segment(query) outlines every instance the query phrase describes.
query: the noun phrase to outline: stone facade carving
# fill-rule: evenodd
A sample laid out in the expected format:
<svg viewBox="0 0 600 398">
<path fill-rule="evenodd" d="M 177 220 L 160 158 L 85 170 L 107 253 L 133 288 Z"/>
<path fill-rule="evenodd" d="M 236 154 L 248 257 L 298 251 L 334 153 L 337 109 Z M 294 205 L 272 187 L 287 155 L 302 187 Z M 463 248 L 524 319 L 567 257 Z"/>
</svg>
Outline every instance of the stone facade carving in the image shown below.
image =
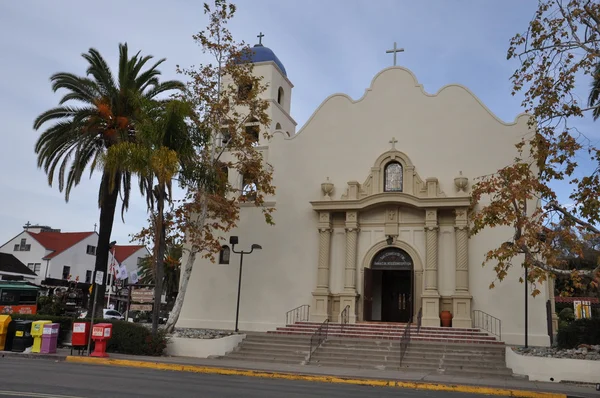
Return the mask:
<svg viewBox="0 0 600 398">
<path fill-rule="evenodd" d="M 364 274 L 359 271 L 358 246 L 360 229 L 358 213 L 364 209 L 382 207 L 385 216 L 380 221 L 385 237 L 391 236 L 395 246 L 400 237 L 400 216 L 403 206 L 422 209 L 422 222 L 425 241 L 425 256 L 422 268 L 414 271 L 414 289 L 413 294 L 415 315 L 421 307 L 423 311 L 422 323 L 426 326 L 439 326 L 440 295 L 438 278 L 439 266 L 438 238 L 439 230 L 438 219 L 440 211 L 454 209 L 455 204 L 461 204 L 457 211 L 463 211 L 470 205 L 467 197 L 448 198 L 442 190 L 437 178 L 422 179 L 415 170 L 415 167 L 407 156 L 398 150 L 392 149 L 379 156 L 363 184 L 356 181 L 348 181 L 345 191 L 338 200 L 332 200 L 330 195 L 333 190 L 333 183 L 328 181 L 322 184 L 323 200 L 312 203 L 315 210 L 319 211 L 319 243 L 318 282 L 313 294 L 315 309 L 313 320 L 322 321 L 327 318 L 337 319 L 337 312 L 349 305 L 352 321 L 360 318 L 356 310 L 361 307 L 358 300 L 358 284 L 363 282 Z M 330 273 L 331 273 L 332 213 L 344 213 L 345 249 L 344 268 L 342 290 L 338 292 L 331 292 Z M 459 291 L 468 294 L 468 246 L 463 242 L 466 236 L 459 235 L 457 242 L 461 249 L 457 252 L 457 280 Z M 390 162 L 398 162 L 402 167 L 402 191 L 386 191 L 384 177 L 385 167 Z M 467 279 L 467 286 L 462 282 L 466 279 L 463 274 L 458 275 L 463 269 Z M 458 303 L 463 313 L 465 301 Z M 385 200 L 378 201 L 381 196 L 385 194 Z M 459 217 L 467 217 L 466 212 Z M 444 300 L 452 300 L 451 296 Z"/>
<path fill-rule="evenodd" d="M 384 187 L 384 171 L 386 164 L 393 161 L 401 164 L 403 171 L 403 188 L 402 192 L 422 198 L 443 198 L 447 196 L 440 188 L 437 178 L 428 178 L 425 182 L 417 173 L 414 166 L 409 158 L 403 153 L 397 150 L 393 149 L 381 155 L 376 161 L 365 181 L 361 185 L 356 181 L 350 181 L 345 193 L 341 195 L 341 200 L 354 200 L 363 198 L 372 195 L 385 192 Z"/>
<path fill-rule="evenodd" d="M 346 258 L 345 267 L 344 290 L 352 293 L 356 293 L 356 270 L 358 231 L 357 212 L 346 212 L 346 225 L 345 229 L 346 235 Z"/>
<path fill-rule="evenodd" d="M 458 327 L 471 327 L 471 296 L 469 290 L 469 277 L 468 248 L 468 222 L 466 209 L 455 209 L 455 233 L 456 255 L 455 288 L 455 292 L 453 296 L 453 323 Z"/>
<path fill-rule="evenodd" d="M 334 185 L 333 183 L 329 181 L 329 177 L 328 176 L 326 182 L 322 183 L 321 186 L 322 191 L 324 196 L 324 200 L 331 200 L 331 193 L 332 195 L 334 189 Z"/>
<path fill-rule="evenodd" d="M 317 281 L 316 289 L 313 293 L 313 306 L 315 313 L 315 318 L 324 320 L 328 318 L 330 310 L 330 268 L 331 236 L 332 232 L 331 215 L 329 212 L 321 212 L 319 216 L 319 223 L 318 227 L 319 239 L 318 264 Z"/>
<path fill-rule="evenodd" d="M 467 192 L 468 188 L 468 178 L 463 176 L 462 170 L 461 172 L 460 170 L 459 175 L 459 176 L 454 179 L 454 182 L 458 192 Z"/>
</svg>

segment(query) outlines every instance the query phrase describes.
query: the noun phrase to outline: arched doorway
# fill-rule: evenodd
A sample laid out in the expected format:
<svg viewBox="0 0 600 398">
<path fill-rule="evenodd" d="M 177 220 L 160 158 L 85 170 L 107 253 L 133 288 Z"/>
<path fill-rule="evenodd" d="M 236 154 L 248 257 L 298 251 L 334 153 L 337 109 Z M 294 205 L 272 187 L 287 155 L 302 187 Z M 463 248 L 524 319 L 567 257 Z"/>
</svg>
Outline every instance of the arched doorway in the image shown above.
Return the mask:
<svg viewBox="0 0 600 398">
<path fill-rule="evenodd" d="M 411 320 L 413 315 L 414 279 L 414 264 L 410 254 L 397 247 L 387 247 L 377 253 L 371 262 L 371 268 L 364 268 L 364 297 L 363 308 L 365 321 L 398 322 L 407 322 Z"/>
</svg>

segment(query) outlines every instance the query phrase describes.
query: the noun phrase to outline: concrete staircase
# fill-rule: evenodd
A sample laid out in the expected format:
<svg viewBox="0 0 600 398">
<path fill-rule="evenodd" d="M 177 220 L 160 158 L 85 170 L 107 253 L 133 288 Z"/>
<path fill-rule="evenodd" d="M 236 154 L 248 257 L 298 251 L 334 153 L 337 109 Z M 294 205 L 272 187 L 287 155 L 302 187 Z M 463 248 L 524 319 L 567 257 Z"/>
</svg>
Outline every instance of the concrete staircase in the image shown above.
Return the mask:
<svg viewBox="0 0 600 398">
<path fill-rule="evenodd" d="M 314 365 L 386 370 L 429 371 L 435 371 L 439 373 L 469 375 L 481 377 L 512 377 L 512 371 L 506 367 L 504 346 L 496 344 L 492 345 L 474 345 L 450 343 L 411 341 L 400 365 L 400 341 L 332 338 L 327 340 L 313 355 L 309 363 Z"/>
<path fill-rule="evenodd" d="M 222 357 L 226 359 L 247 360 L 257 362 L 265 362 L 287 364 L 301 364 L 305 362 L 308 357 L 310 346 L 310 335 L 294 335 L 290 336 L 284 335 L 274 335 L 266 333 L 247 333 L 245 339 L 231 352 Z"/>
<path fill-rule="evenodd" d="M 328 330 L 328 338 L 313 354 L 308 363 L 311 336 L 318 328 L 319 324 L 307 322 L 300 322 L 266 333 L 249 333 L 236 349 L 221 358 L 230 359 L 289 364 L 304 364 L 320 366 L 388 370 L 435 371 L 439 373 L 467 375 L 482 377 L 512 377 L 512 371 L 506 367 L 504 343 L 478 329 L 469 329 L 430 327 L 423 327 L 417 332 L 417 326 L 411 327 L 411 340 L 401 365 L 400 360 L 400 341 L 406 325 L 402 324 L 365 323 L 345 325 L 330 324 Z"/>
<path fill-rule="evenodd" d="M 414 323 L 411 327 L 411 341 L 421 341 L 451 343 L 478 344 L 493 344 L 504 345 L 503 342 L 498 341 L 496 337 L 478 329 L 468 328 L 421 327 L 419 331 L 417 327 Z M 330 323 L 328 329 L 328 336 L 332 338 L 359 338 L 383 340 L 399 340 L 405 331 L 406 324 L 392 323 L 388 323 L 364 322 L 366 323 L 348 324 L 343 326 L 340 324 Z M 270 334 L 301 335 L 311 335 L 317 330 L 320 325 L 316 323 L 304 322 L 299 322 L 292 325 L 277 328 L 275 331 L 269 331 Z"/>
</svg>

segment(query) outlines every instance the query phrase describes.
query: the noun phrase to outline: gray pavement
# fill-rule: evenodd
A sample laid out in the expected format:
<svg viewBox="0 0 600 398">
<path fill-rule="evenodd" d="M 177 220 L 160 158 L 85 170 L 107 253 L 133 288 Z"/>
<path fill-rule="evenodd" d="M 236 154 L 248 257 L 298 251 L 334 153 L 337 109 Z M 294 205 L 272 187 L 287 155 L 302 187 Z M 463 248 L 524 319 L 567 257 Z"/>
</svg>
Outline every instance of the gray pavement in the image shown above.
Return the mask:
<svg viewBox="0 0 600 398">
<path fill-rule="evenodd" d="M 312 365 L 285 365 L 273 363 L 264 363 L 235 360 L 194 358 L 184 357 L 147 357 L 116 354 L 110 354 L 111 358 L 178 364 L 238 369 L 281 372 L 298 374 L 319 375 L 325 375 L 349 378 L 357 378 L 423 382 L 466 385 L 548 392 L 563 393 L 574 397 L 595 398 L 600 398 L 600 393 L 595 391 L 593 386 L 583 386 L 571 384 L 539 382 L 533 382 L 528 380 L 513 377 L 503 378 L 496 378 L 458 375 L 440 374 L 436 372 L 404 372 L 368 369 L 363 369 L 328 367 L 324 367 Z M 37 354 L 25 354 L 0 352 L 0 361 L 2 356 L 11 357 L 55 358 L 59 360 L 70 354 L 70 350 L 62 349 L 56 355 L 44 356 Z"/>
<path fill-rule="evenodd" d="M 216 397 L 280 398 L 311 397 L 345 398 L 372 397 L 403 397 L 436 398 L 481 397 L 482 395 L 414 390 L 385 387 L 371 387 L 337 384 L 282 380 L 248 377 L 199 374 L 183 372 L 173 372 L 134 368 L 94 365 L 82 365 L 58 361 L 38 360 L 28 360 L 24 358 L 6 357 L 0 360 L 0 375 L 4 375 L 0 384 L 0 397 L 42 397 L 46 398 L 81 397 Z"/>
</svg>

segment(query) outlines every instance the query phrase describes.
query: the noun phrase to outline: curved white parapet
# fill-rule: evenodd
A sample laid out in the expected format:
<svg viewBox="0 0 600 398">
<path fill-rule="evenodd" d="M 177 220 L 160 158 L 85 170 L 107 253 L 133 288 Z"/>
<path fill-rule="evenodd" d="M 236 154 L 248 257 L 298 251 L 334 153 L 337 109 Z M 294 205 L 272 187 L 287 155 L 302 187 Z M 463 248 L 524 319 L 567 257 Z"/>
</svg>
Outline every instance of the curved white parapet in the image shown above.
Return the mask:
<svg viewBox="0 0 600 398">
<path fill-rule="evenodd" d="M 183 338 L 179 337 L 171 337 L 169 340 L 166 351 L 167 355 L 174 356 L 202 358 L 207 358 L 211 356 L 220 356 L 232 351 L 247 336 L 244 334 L 238 334 L 220 338 L 210 339 Z"/>
<path fill-rule="evenodd" d="M 512 348 L 507 346 L 506 349 L 506 363 L 508 368 L 512 369 L 514 374 L 529 376 L 529 381 L 559 382 L 564 381 L 594 383 L 600 383 L 600 361 L 562 358 L 553 358 L 530 356 L 525 356 L 515 353 Z"/>
</svg>

